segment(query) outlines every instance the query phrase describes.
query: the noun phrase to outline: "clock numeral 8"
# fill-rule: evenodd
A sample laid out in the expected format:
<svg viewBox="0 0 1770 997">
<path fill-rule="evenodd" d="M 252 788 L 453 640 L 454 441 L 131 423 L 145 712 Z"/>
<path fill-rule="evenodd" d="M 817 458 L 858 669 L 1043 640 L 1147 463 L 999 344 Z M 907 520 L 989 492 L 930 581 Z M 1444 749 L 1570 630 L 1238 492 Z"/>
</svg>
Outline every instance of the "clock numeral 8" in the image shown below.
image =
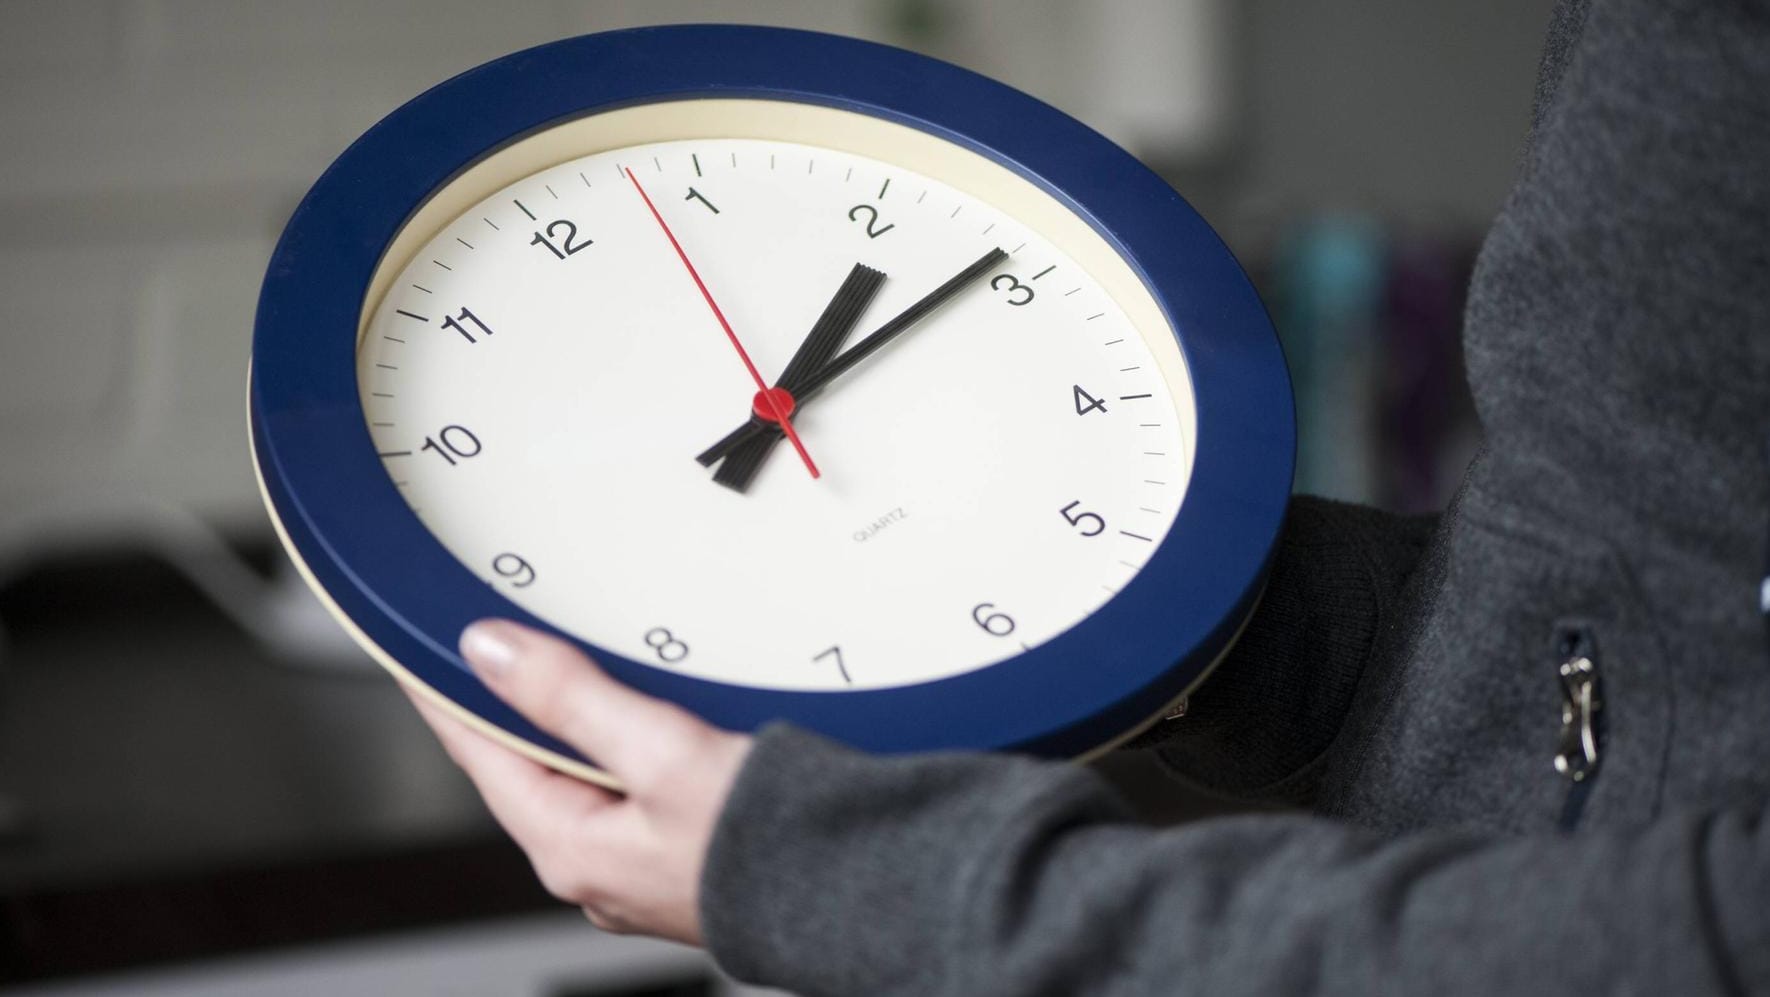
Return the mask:
<svg viewBox="0 0 1770 997">
<path fill-rule="evenodd" d="M 690 650 L 689 646 L 675 637 L 668 628 L 657 627 L 646 632 L 643 639 L 648 646 L 654 649 L 659 659 L 667 663 L 676 663 L 686 658 Z"/>
<path fill-rule="evenodd" d="M 1071 510 L 1075 509 L 1080 503 L 1078 499 L 1061 508 L 1059 513 L 1073 526 L 1078 527 L 1082 536 L 1087 537 L 1097 536 L 1104 532 L 1106 524 L 1102 516 L 1092 512 L 1081 512 L 1072 515 Z M 1093 525 L 1092 529 L 1083 526 L 1083 521 L 1091 521 Z"/>
<path fill-rule="evenodd" d="M 974 607 L 972 614 L 974 621 L 984 630 L 994 636 L 1004 637 L 1013 633 L 1016 626 L 1015 621 L 1005 613 L 995 612 L 985 612 L 993 609 L 995 604 L 985 602 Z"/>
<path fill-rule="evenodd" d="M 513 586 L 519 588 L 526 587 L 536 581 L 536 572 L 532 565 L 519 555 L 507 552 L 498 555 L 493 558 L 491 565 L 494 572 L 510 581 Z"/>
</svg>

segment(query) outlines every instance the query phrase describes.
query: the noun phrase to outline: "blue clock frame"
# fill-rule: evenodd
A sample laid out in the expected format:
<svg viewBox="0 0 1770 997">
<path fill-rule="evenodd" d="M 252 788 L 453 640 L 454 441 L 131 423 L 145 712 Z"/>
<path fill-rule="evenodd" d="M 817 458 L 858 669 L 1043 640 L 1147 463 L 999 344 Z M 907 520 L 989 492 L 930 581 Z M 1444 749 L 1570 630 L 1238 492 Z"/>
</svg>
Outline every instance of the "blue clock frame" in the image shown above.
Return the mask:
<svg viewBox="0 0 1770 997">
<path fill-rule="evenodd" d="M 473 619 L 497 616 L 560 632 L 499 594 L 450 555 L 410 511 L 377 458 L 357 393 L 356 334 L 364 295 L 385 248 L 426 197 L 465 168 L 515 139 L 566 119 L 647 102 L 712 97 L 777 99 L 837 107 L 899 122 L 976 151 L 1036 183 L 1089 222 L 1140 275 L 1176 331 L 1196 396 L 1198 436 L 1192 481 L 1174 525 L 1139 574 L 1100 610 L 1044 645 L 989 667 L 919 685 L 852 692 L 775 691 L 731 685 L 675 674 L 572 638 L 620 681 L 683 705 L 719 726 L 743 731 L 783 718 L 867 750 L 1009 749 L 1072 757 L 1114 740 L 1157 713 L 1201 676 L 1228 646 L 1258 598 L 1287 503 L 1294 462 L 1294 412 L 1288 372 L 1265 310 L 1241 268 L 1211 229 L 1171 187 L 1103 136 L 1028 95 L 956 66 L 887 46 L 805 31 L 737 26 L 678 26 L 617 31 L 562 40 L 500 58 L 442 83 L 391 113 L 350 146 L 318 180 L 292 216 L 270 262 L 256 317 L 250 403 L 256 457 L 267 494 L 294 548 L 335 603 L 372 641 L 436 691 L 513 736 L 568 759 L 590 761 L 529 723 L 482 687 L 457 654 L 456 636 Z"/>
</svg>

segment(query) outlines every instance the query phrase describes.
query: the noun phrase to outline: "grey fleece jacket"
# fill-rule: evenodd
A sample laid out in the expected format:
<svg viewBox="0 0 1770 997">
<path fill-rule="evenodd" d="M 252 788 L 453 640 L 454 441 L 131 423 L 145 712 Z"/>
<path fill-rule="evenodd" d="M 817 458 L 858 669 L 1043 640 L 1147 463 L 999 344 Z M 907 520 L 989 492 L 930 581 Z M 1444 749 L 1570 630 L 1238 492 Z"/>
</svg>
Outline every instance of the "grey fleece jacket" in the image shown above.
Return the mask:
<svg viewBox="0 0 1770 997">
<path fill-rule="evenodd" d="M 1087 769 L 997 755 L 872 759 L 784 726 L 762 732 L 718 824 L 703 878 L 703 919 L 710 950 L 735 975 L 812 995 L 1770 993 L 1770 650 L 1759 606 L 1770 495 L 1770 6 L 1759 0 L 1572 0 L 1555 13 L 1519 183 L 1482 249 L 1466 318 L 1465 351 L 1487 445 L 1450 510 L 1435 524 L 1304 499 L 1294 503 L 1266 599 L 1238 648 L 1194 698 L 1194 712 L 1145 740 L 1179 776 L 1225 793 L 1302 803 L 1310 812 L 1217 819 L 1163 830 L 1141 826 Z M 1596 664 L 1598 768 L 1575 784 L 1553 766 L 1566 700 L 1558 666 L 1582 657 Z"/>
</svg>

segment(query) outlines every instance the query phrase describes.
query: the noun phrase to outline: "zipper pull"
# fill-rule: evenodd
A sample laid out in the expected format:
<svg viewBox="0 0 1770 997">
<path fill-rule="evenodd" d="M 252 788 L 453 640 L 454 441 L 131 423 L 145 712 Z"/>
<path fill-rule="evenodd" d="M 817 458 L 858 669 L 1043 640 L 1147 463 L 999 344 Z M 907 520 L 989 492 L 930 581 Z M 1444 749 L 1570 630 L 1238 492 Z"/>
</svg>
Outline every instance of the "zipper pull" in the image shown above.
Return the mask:
<svg viewBox="0 0 1770 997">
<path fill-rule="evenodd" d="M 1595 773 L 1600 759 L 1596 715 L 1602 704 L 1597 697 L 1598 671 L 1592 658 L 1584 654 L 1574 654 L 1558 667 L 1558 676 L 1563 696 L 1562 722 L 1554 764 L 1557 771 L 1576 784 Z"/>
</svg>

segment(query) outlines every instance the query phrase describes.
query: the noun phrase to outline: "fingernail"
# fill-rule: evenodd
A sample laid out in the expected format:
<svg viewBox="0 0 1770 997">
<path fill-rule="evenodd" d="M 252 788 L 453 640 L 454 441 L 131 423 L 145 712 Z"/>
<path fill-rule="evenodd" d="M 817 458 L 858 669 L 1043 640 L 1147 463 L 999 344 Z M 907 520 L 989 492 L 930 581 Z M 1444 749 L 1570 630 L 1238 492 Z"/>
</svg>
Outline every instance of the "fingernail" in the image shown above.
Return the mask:
<svg viewBox="0 0 1770 997">
<path fill-rule="evenodd" d="M 470 625 L 463 631 L 459 643 L 460 651 L 477 673 L 486 678 L 497 678 L 506 674 L 514 664 L 519 653 L 514 624 L 497 620 L 481 620 Z"/>
</svg>

